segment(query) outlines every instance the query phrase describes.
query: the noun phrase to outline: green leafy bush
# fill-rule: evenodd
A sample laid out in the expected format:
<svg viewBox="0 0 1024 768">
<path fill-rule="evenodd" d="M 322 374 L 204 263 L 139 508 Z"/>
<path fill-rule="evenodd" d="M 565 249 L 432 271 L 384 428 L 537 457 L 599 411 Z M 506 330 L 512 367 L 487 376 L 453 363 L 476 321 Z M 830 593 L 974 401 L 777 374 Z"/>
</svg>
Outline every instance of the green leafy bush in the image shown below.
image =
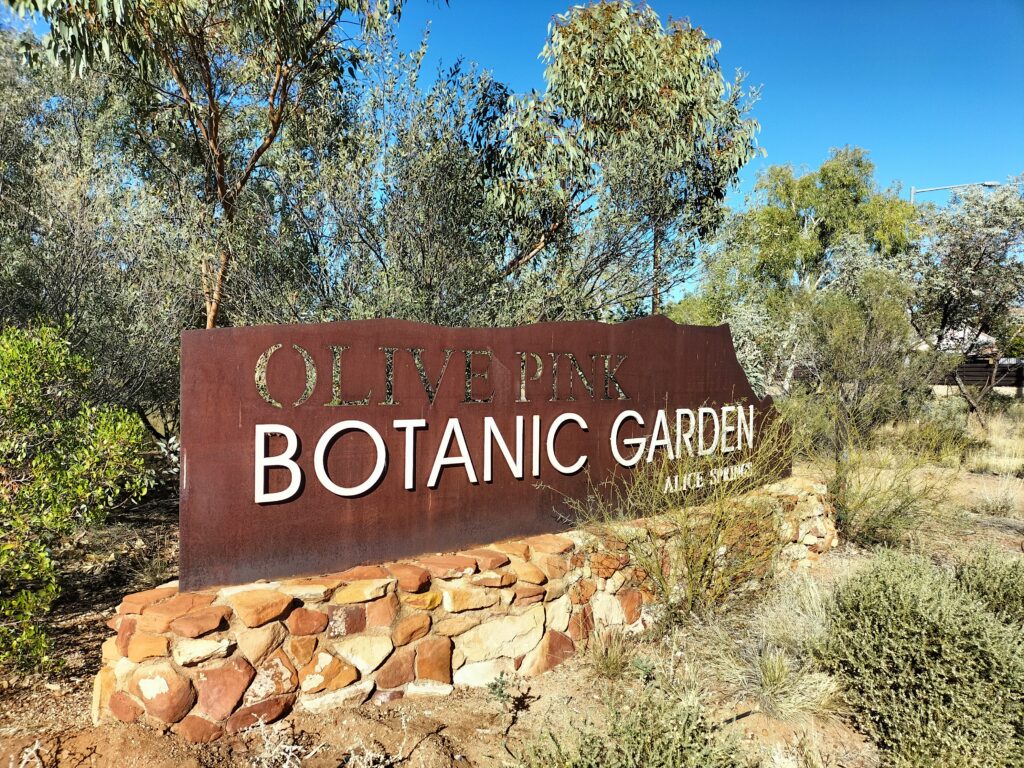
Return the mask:
<svg viewBox="0 0 1024 768">
<path fill-rule="evenodd" d="M 1003 557 L 990 549 L 958 564 L 956 568 L 956 577 L 961 586 L 973 596 L 985 603 L 991 612 L 1005 623 L 1024 627 L 1024 560 Z"/>
<path fill-rule="evenodd" d="M 821 652 L 824 665 L 840 676 L 859 726 L 879 745 L 889 765 L 905 768 L 946 768 L 974 766 L 1024 766 L 1024 652 L 1018 635 L 958 585 L 952 577 L 922 559 L 884 553 L 872 566 L 836 589 L 833 619 Z"/>
<path fill-rule="evenodd" d="M 545 744 L 534 748 L 524 764 L 532 768 L 740 768 L 745 764 L 735 746 L 724 739 L 705 719 L 695 702 L 682 700 L 653 685 L 648 685 L 630 700 L 629 705 L 614 706 L 610 713 L 605 728 L 587 727 L 581 730 L 579 738 L 567 746 L 549 733 Z"/>
<path fill-rule="evenodd" d="M 46 661 L 46 638 L 37 621 L 58 595 L 58 567 L 52 555 L 53 545 L 62 537 L 103 520 L 111 508 L 145 493 L 151 480 L 144 463 L 145 430 L 138 418 L 119 408 L 93 406 L 83 398 L 89 369 L 88 362 L 70 352 L 68 344 L 50 327 L 31 331 L 9 328 L 0 332 L 0 663 L 25 665 Z"/>
</svg>

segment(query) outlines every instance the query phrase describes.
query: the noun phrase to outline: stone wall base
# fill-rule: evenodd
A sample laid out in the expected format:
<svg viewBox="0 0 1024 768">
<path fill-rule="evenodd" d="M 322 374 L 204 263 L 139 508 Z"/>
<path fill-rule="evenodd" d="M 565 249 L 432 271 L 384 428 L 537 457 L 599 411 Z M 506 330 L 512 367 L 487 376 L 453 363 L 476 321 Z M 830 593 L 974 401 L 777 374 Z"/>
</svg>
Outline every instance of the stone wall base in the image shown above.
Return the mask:
<svg viewBox="0 0 1024 768">
<path fill-rule="evenodd" d="M 206 742 L 285 715 L 293 708 L 317 713 L 374 700 L 449 695 L 455 686 L 484 686 L 502 675 L 538 676 L 570 657 L 595 629 L 618 627 L 637 633 L 650 625 L 656 607 L 646 572 L 631 563 L 626 543 L 617 537 L 573 531 L 501 542 L 456 553 L 434 554 L 407 561 L 356 567 L 340 573 L 180 593 L 174 583 L 126 596 L 107 625 L 117 633 L 102 644 L 103 666 L 95 681 L 92 713 L 95 724 L 108 719 L 170 728 L 190 742 Z M 834 517 L 823 486 L 791 477 L 745 497 L 770 502 L 779 520 L 782 565 L 793 568 L 805 566 L 837 544 Z"/>
</svg>

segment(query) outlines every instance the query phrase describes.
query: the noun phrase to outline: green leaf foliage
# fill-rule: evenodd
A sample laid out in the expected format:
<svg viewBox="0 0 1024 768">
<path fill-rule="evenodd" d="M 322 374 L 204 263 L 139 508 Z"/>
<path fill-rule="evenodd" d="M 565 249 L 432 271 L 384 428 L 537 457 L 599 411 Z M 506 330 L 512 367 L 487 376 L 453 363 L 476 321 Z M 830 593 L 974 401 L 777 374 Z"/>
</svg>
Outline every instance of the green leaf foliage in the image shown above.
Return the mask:
<svg viewBox="0 0 1024 768">
<path fill-rule="evenodd" d="M 9 327 L 0 332 L 0 664 L 30 665 L 46 661 L 46 635 L 38 623 L 59 593 L 58 568 L 51 551 L 60 538 L 99 523 L 119 504 L 142 497 L 150 485 L 150 476 L 144 462 L 145 432 L 139 418 L 113 406 L 95 407 L 82 399 L 83 383 L 89 372 L 88 362 L 70 352 L 68 343 L 53 329 L 44 327 L 29 331 Z"/>
<path fill-rule="evenodd" d="M 1024 765 L 1024 653 L 1019 628 L 1010 628 L 942 570 L 919 558 L 883 553 L 869 568 L 838 587 L 829 635 L 821 653 L 826 667 L 843 678 L 857 723 L 881 748 L 886 765 L 904 768 L 954 768 Z"/>
</svg>

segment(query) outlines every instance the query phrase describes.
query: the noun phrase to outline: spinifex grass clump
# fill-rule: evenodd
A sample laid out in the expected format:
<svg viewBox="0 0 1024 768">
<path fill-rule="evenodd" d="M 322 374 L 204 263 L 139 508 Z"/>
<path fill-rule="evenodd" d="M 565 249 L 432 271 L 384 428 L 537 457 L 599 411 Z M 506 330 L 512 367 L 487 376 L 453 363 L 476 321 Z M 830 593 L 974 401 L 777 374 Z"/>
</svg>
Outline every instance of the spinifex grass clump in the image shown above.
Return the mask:
<svg viewBox="0 0 1024 768">
<path fill-rule="evenodd" d="M 883 553 L 872 566 L 838 588 L 828 636 L 821 652 L 824 664 L 843 681 L 857 723 L 880 747 L 888 765 L 904 768 L 949 768 L 965 766 L 1024 766 L 1024 653 L 1018 628 L 1009 627 L 944 572 L 923 559 Z"/>
<path fill-rule="evenodd" d="M 740 497 L 744 492 L 777 479 L 789 471 L 791 459 L 788 429 L 780 418 L 765 418 L 760 425 L 753 449 L 705 456 L 692 456 L 685 452 L 672 460 L 655 457 L 652 462 L 641 461 L 629 475 L 592 486 L 586 498 L 567 500 L 575 519 L 596 529 L 600 537 L 611 536 L 624 542 L 633 565 L 646 575 L 645 585 L 653 589 L 666 626 L 719 605 L 725 598 L 769 575 L 779 546 L 779 512 L 763 501 Z"/>
</svg>

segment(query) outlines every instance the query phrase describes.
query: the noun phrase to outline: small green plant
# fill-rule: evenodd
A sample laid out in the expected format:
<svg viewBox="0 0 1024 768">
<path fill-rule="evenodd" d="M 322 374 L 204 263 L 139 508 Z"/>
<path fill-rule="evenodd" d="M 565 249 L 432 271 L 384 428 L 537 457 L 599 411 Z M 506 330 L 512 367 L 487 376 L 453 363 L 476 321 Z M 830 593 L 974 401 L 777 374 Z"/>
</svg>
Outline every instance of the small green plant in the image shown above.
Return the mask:
<svg viewBox="0 0 1024 768">
<path fill-rule="evenodd" d="M 955 570 L 955 576 L 960 585 L 970 594 L 985 603 L 989 610 L 1005 623 L 1024 628 L 1024 560 L 1005 557 L 990 549 L 958 563 Z"/>
<path fill-rule="evenodd" d="M 505 672 L 502 672 L 495 678 L 486 684 L 486 689 L 491 698 L 504 707 L 508 706 L 512 702 L 513 695 L 510 689 L 510 681 Z"/>
<path fill-rule="evenodd" d="M 89 367 L 85 360 L 71 353 L 67 343 L 50 327 L 31 331 L 9 328 L 0 332 L 0 559 L 0 664 L 30 665 L 46 661 L 47 641 L 38 619 L 47 611 L 59 592 L 58 567 L 53 551 L 61 538 L 102 521 L 111 509 L 146 492 L 151 479 L 144 462 L 145 430 L 137 417 L 117 408 L 92 406 L 84 397 Z"/>
<path fill-rule="evenodd" d="M 604 727 L 584 726 L 576 738 L 562 739 L 550 732 L 529 751 L 524 763 L 529 768 L 740 768 L 746 764 L 735 745 L 728 741 L 707 722 L 697 702 L 682 699 L 658 685 L 652 683 L 639 691 L 626 702 L 620 695 L 612 704 Z"/>
<path fill-rule="evenodd" d="M 839 586 L 835 595 L 835 610 L 826 642 L 821 649 L 822 662 L 844 682 L 857 725 L 881 748 L 889 764 L 903 768 L 948 768 L 966 766 L 1024 766 L 1024 654 L 1017 630 L 1012 630 L 957 584 L 951 576 L 923 559 L 886 553 L 865 570 Z"/>
</svg>

